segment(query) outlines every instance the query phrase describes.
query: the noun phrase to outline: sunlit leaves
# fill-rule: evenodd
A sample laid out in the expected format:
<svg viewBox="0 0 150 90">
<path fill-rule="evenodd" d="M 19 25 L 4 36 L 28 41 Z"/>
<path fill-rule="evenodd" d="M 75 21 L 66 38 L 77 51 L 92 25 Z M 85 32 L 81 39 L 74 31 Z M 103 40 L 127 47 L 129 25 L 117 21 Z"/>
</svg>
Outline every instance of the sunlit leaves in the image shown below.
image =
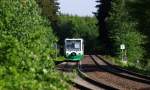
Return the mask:
<svg viewBox="0 0 150 90">
<path fill-rule="evenodd" d="M 35 1 L 35 0 L 0 0 L 0 79 L 1 77 L 0 84 L 0 89 L 5 90 L 3 89 L 12 90 L 23 90 L 21 89 L 34 90 L 40 89 L 42 90 L 46 88 L 47 89 L 52 90 L 52 88 L 56 88 L 60 87 L 62 88 L 67 87 L 66 83 L 64 87 L 61 83 L 59 85 L 59 80 L 61 80 L 61 76 L 63 78 L 59 73 L 55 71 L 54 66 L 54 61 L 53 63 L 55 51 L 51 46 L 52 45 L 57 41 L 57 39 L 52 32 L 52 28 L 49 25 L 47 20 L 40 16 L 40 12 L 38 6 Z M 49 75 L 53 76 L 53 75 L 58 79 L 54 81 Z M 52 86 L 54 87 L 49 87 Z"/>
</svg>

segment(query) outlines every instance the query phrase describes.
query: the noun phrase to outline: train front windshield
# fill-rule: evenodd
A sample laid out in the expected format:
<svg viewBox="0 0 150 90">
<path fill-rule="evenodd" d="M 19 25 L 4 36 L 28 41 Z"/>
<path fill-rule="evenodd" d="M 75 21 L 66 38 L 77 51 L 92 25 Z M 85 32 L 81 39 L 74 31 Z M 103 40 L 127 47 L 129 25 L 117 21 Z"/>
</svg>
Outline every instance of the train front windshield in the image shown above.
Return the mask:
<svg viewBox="0 0 150 90">
<path fill-rule="evenodd" d="M 66 50 L 69 51 L 80 51 L 81 49 L 81 40 L 66 40 Z"/>
</svg>

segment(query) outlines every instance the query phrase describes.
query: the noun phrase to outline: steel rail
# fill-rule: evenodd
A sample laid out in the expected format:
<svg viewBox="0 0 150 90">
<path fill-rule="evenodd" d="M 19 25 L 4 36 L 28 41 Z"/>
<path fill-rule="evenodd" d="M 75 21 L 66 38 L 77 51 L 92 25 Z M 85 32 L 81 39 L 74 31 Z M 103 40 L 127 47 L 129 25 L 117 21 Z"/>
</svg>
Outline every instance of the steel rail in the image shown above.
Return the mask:
<svg viewBox="0 0 150 90">
<path fill-rule="evenodd" d="M 83 78 L 85 80 L 91 83 L 92 84 L 104 89 L 113 90 L 119 90 L 117 88 L 109 86 L 99 82 L 96 80 L 89 77 L 86 73 L 82 72 L 81 68 L 79 67 L 81 66 L 78 62 L 78 72 L 79 76 Z"/>
<path fill-rule="evenodd" d="M 90 56 L 95 63 L 103 69 L 107 71 L 108 72 L 121 77 L 124 78 L 138 82 L 145 83 L 146 84 L 150 84 L 150 81 L 148 80 L 144 80 L 139 78 L 133 77 L 119 73 L 118 73 L 115 71 L 111 69 L 110 71 L 108 68 L 101 67 L 101 66 L 97 61 L 97 60 L 92 57 L 94 56 Z M 101 60 L 109 66 L 111 64 L 107 64 L 106 61 L 103 60 L 99 58 L 99 60 Z M 114 68 L 112 66 L 109 68 Z"/>
</svg>

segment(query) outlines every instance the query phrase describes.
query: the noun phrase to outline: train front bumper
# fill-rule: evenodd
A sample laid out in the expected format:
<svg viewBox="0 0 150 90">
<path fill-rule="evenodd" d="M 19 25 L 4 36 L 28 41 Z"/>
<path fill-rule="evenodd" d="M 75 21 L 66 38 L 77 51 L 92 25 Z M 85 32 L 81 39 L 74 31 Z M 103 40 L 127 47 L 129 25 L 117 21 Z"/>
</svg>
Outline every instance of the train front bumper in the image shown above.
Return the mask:
<svg viewBox="0 0 150 90">
<path fill-rule="evenodd" d="M 79 54 L 81 55 L 67 55 L 66 58 L 67 60 L 78 61 L 79 61 L 83 59 L 83 55 Z"/>
</svg>

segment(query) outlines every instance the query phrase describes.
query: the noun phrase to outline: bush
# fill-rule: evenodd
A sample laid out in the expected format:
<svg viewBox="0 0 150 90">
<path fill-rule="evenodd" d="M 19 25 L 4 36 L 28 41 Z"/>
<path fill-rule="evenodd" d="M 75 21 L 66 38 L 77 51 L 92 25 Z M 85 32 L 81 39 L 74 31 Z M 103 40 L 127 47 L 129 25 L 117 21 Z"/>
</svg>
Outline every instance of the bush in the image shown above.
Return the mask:
<svg viewBox="0 0 150 90">
<path fill-rule="evenodd" d="M 61 89 L 65 89 L 69 86 L 66 82 L 66 77 L 63 75 L 55 71 L 54 66 L 53 60 L 55 56 L 54 55 L 55 51 L 52 47 L 54 43 L 56 43 L 57 39 L 53 34 L 51 28 L 46 20 L 40 16 L 40 11 L 35 1 L 33 0 L 10 0 L 8 1 L 4 0 L 0 0 L 0 89 L 4 89 L 8 90 L 12 89 L 14 90 L 27 89 L 31 90 L 44 89 L 55 90 L 61 88 Z"/>
</svg>

